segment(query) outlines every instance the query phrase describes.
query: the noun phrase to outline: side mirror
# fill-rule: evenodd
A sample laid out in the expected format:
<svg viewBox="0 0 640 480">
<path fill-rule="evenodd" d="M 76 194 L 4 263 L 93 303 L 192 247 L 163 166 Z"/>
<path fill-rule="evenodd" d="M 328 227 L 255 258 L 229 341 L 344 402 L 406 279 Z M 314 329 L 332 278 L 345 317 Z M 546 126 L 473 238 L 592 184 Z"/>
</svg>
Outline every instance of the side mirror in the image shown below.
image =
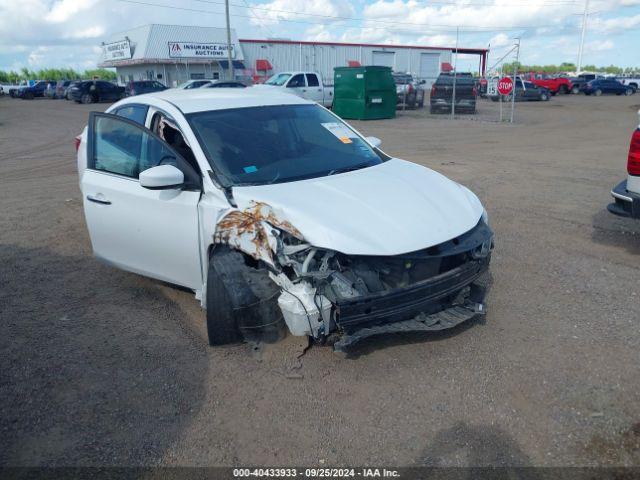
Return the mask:
<svg viewBox="0 0 640 480">
<path fill-rule="evenodd" d="M 147 169 L 140 173 L 139 178 L 139 182 L 142 187 L 154 190 L 169 189 L 176 189 L 180 187 L 184 184 L 184 176 L 183 172 L 173 165 L 160 165 Z"/>
<path fill-rule="evenodd" d="M 371 136 L 367 137 L 365 137 L 366 140 L 372 147 L 377 148 L 382 144 L 382 142 L 379 138 Z"/>
</svg>

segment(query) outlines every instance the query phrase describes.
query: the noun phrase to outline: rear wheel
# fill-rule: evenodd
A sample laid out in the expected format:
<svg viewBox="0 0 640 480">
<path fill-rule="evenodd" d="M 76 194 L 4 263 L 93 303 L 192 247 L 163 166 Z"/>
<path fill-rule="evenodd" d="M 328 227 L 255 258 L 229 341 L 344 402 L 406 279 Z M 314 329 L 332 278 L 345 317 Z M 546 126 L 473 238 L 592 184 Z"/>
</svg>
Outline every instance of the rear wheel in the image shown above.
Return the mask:
<svg viewBox="0 0 640 480">
<path fill-rule="evenodd" d="M 629 96 L 633 94 L 633 90 L 631 89 L 626 89 L 625 91 L 625 95 L 628 96 Z"/>
<path fill-rule="evenodd" d="M 567 85 L 562 85 L 560 88 L 560 92 L 563 94 L 565 94 L 569 93 L 569 89 Z"/>
<path fill-rule="evenodd" d="M 543 101 L 548 101 L 549 99 L 549 95 L 545 92 L 544 92 L 540 94 L 540 100 Z"/>
<path fill-rule="evenodd" d="M 600 89 L 596 89 L 594 92 L 595 95 L 597 96 L 601 96 L 602 94 L 602 90 Z"/>
<path fill-rule="evenodd" d="M 86 93 L 82 95 L 81 99 L 81 103 L 85 104 L 89 104 L 93 103 L 94 100 L 91 94 Z"/>
<path fill-rule="evenodd" d="M 571 90 L 571 93 L 573 94 L 577 94 L 581 91 L 580 90 L 578 86 L 573 86 Z"/>
</svg>

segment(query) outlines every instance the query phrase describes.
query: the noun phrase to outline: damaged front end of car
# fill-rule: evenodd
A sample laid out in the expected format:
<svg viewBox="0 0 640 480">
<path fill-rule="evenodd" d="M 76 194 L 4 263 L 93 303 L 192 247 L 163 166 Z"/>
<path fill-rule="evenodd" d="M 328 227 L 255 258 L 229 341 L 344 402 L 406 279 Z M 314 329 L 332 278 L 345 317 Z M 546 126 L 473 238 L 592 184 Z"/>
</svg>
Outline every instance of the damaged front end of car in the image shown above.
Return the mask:
<svg viewBox="0 0 640 480">
<path fill-rule="evenodd" d="M 244 254 L 235 260 L 236 279 L 231 281 L 235 296 L 245 297 L 245 305 L 234 304 L 240 334 L 247 341 L 275 341 L 284 335 L 285 327 L 295 336 L 309 336 L 322 343 L 330 341 L 336 350 L 344 351 L 362 339 L 375 335 L 399 332 L 434 331 L 450 328 L 485 312 L 484 300 L 489 286 L 489 266 L 493 244 L 493 234 L 484 215 L 475 227 L 460 236 L 422 250 L 391 256 L 351 255 L 312 246 L 295 227 L 281 219 L 285 216 L 264 203 L 254 202 L 248 209 L 231 211 L 219 221 L 214 240 Z M 253 295 L 242 295 L 242 289 L 252 290 Z M 273 329 L 278 322 L 282 328 Z"/>
</svg>

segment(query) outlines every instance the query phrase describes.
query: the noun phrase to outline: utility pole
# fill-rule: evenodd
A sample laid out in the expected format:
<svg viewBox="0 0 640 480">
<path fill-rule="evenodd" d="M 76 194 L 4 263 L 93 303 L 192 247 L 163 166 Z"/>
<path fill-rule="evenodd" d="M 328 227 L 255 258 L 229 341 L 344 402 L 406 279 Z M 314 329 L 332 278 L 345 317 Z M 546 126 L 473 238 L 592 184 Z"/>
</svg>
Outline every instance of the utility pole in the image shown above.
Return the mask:
<svg viewBox="0 0 640 480">
<path fill-rule="evenodd" d="M 454 62 L 453 69 L 453 75 L 454 73 L 453 79 L 452 102 L 451 115 L 451 119 L 454 119 L 455 113 L 456 89 L 457 67 L 458 44 L 459 36 L 459 26 L 456 29 L 456 42 Z"/>
<path fill-rule="evenodd" d="M 234 78 L 234 73 L 233 62 L 232 49 L 233 47 L 231 37 L 230 21 L 229 4 L 229 0 L 225 0 L 226 23 L 227 37 L 228 60 L 229 74 L 231 80 L 235 79 Z"/>
<path fill-rule="evenodd" d="M 589 0 L 585 0 L 585 5 L 583 15 L 581 38 L 579 48 L 577 68 L 576 74 L 580 74 L 582 69 L 582 63 L 584 43 L 585 37 L 587 20 L 588 16 L 588 10 Z"/>
<path fill-rule="evenodd" d="M 517 77 L 519 57 L 520 43 L 520 38 L 517 38 L 516 51 L 516 60 L 514 64 L 513 83 L 513 88 L 511 102 L 511 110 L 510 123 L 513 123 L 514 119 L 515 99 L 517 88 Z M 524 89 L 524 84 L 523 87 Z"/>
</svg>

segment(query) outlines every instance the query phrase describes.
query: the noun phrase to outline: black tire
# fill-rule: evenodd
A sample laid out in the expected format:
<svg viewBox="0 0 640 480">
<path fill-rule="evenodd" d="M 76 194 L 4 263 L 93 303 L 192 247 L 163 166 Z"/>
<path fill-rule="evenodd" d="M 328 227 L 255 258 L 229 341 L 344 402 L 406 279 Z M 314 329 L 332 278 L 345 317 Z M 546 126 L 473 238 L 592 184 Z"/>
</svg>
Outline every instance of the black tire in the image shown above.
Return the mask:
<svg viewBox="0 0 640 480">
<path fill-rule="evenodd" d="M 572 95 L 573 94 L 577 94 L 580 93 L 580 88 L 577 86 L 573 86 L 571 90 Z"/>
<path fill-rule="evenodd" d="M 628 96 L 632 95 L 634 92 L 633 93 L 633 89 L 630 88 L 625 90 L 625 95 Z"/>
<path fill-rule="evenodd" d="M 211 346 L 223 345 L 227 344 L 240 342 L 242 338 L 235 319 L 231 299 L 224 282 L 223 273 L 219 271 L 212 254 L 209 263 L 207 281 L 206 302 L 207 306 L 206 315 L 208 339 Z"/>
<path fill-rule="evenodd" d="M 563 94 L 567 94 L 569 93 L 569 89 L 567 85 L 562 85 L 560 89 L 560 92 Z"/>
<path fill-rule="evenodd" d="M 87 93 L 86 93 L 82 95 L 80 101 L 83 104 L 89 104 L 94 103 L 94 99 L 92 95 Z"/>
<path fill-rule="evenodd" d="M 601 89 L 597 89 L 593 92 L 595 96 L 600 96 L 602 95 L 602 91 Z"/>
<path fill-rule="evenodd" d="M 33 93 L 29 92 L 27 92 L 23 95 L 23 99 L 32 100 L 34 97 Z"/>
<path fill-rule="evenodd" d="M 549 96 L 544 92 L 540 94 L 540 100 L 543 101 L 549 101 Z"/>
</svg>

